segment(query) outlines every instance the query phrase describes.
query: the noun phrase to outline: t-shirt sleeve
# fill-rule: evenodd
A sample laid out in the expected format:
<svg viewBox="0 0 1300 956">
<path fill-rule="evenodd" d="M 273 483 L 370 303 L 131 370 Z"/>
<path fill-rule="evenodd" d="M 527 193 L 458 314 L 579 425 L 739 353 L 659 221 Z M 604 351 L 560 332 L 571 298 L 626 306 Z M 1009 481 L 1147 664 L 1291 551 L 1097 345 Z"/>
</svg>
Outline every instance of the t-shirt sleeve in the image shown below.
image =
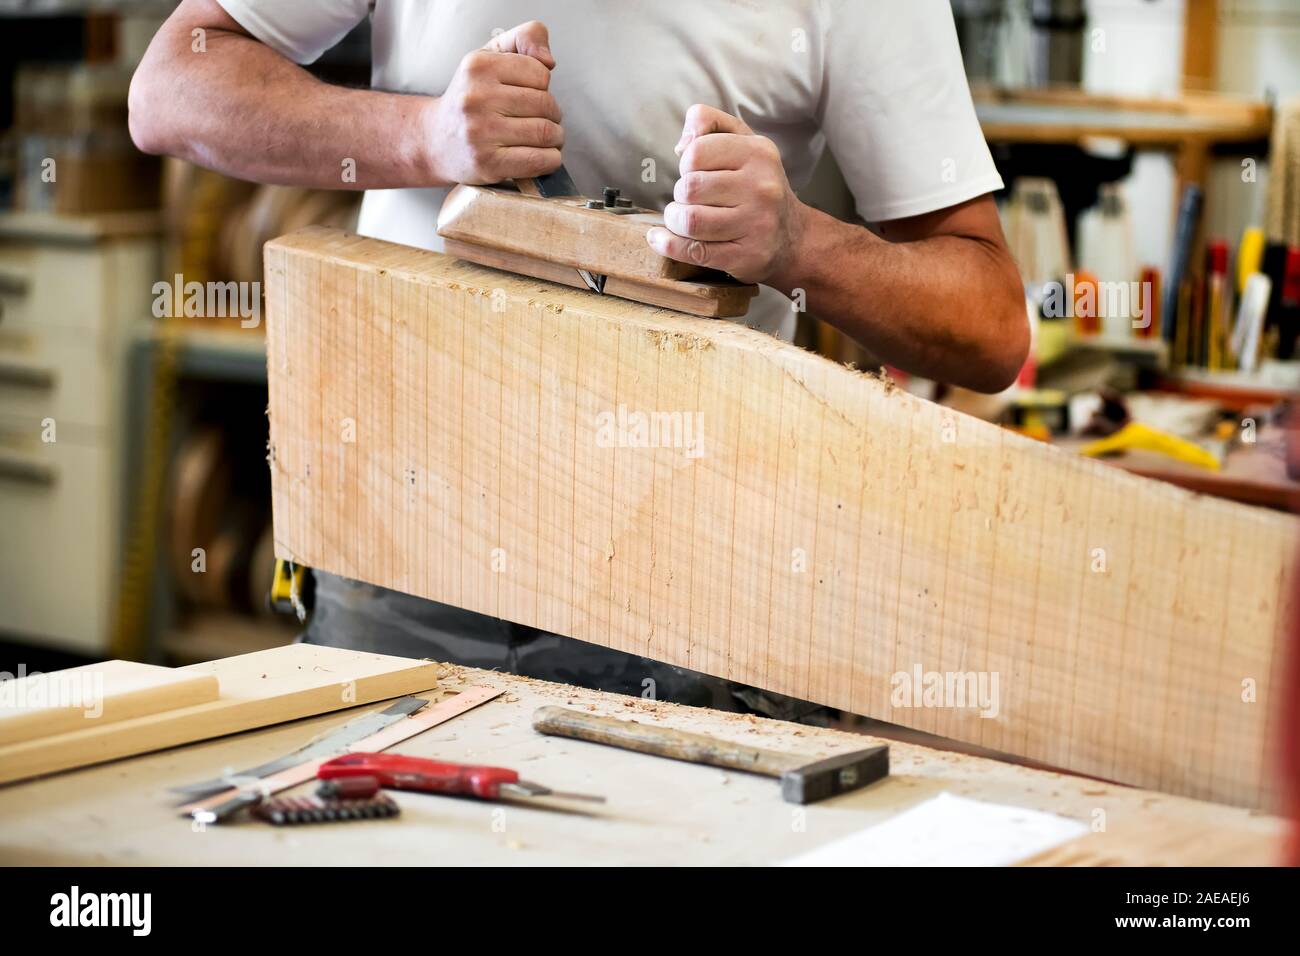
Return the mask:
<svg viewBox="0 0 1300 956">
<path fill-rule="evenodd" d="M 824 73 L 818 120 L 864 220 L 871 223 L 911 216 L 947 207 L 1003 187 L 977 119 L 963 66 L 949 0 L 887 0 L 881 3 L 858 0 L 825 0 Z"/>
<path fill-rule="evenodd" d="M 252 36 L 296 63 L 305 64 L 313 62 L 334 45 L 367 16 L 372 5 L 371 0 L 217 0 L 227 13 Z"/>
</svg>

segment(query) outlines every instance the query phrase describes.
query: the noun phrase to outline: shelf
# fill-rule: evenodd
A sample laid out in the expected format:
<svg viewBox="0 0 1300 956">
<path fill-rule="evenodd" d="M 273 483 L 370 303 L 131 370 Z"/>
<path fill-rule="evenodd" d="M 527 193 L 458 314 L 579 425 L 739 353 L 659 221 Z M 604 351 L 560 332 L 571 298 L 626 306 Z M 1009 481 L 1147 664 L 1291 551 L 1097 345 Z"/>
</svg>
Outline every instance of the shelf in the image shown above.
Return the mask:
<svg viewBox="0 0 1300 956">
<path fill-rule="evenodd" d="M 111 238 L 128 238 L 160 235 L 164 226 L 160 210 L 145 210 L 75 216 L 48 212 L 19 210 L 15 211 L 0 211 L 0 239 L 71 243 L 92 243 Z"/>
<path fill-rule="evenodd" d="M 1272 107 L 1262 102 L 1212 94 L 1190 94 L 1175 98 L 1147 98 L 1092 94 L 1075 88 L 1052 88 L 1037 90 L 1011 90 L 982 87 L 972 91 L 978 117 L 987 139 L 994 142 L 1023 143 L 1071 143 L 1090 138 L 1113 138 L 1148 147 L 1178 147 L 1191 140 L 1203 143 L 1250 143 L 1268 139 L 1272 125 Z"/>
<path fill-rule="evenodd" d="M 1140 476 L 1173 484 L 1188 490 L 1256 506 L 1288 511 L 1300 504 L 1300 484 L 1288 477 L 1285 458 L 1285 435 L 1275 426 L 1263 425 L 1257 442 L 1249 445 L 1235 444 L 1226 452 L 1221 470 L 1211 471 L 1152 452 L 1144 451 L 1128 451 L 1120 455 L 1095 459 Z M 1054 443 L 1064 450 L 1075 453 L 1091 440 L 1071 437 Z"/>
</svg>

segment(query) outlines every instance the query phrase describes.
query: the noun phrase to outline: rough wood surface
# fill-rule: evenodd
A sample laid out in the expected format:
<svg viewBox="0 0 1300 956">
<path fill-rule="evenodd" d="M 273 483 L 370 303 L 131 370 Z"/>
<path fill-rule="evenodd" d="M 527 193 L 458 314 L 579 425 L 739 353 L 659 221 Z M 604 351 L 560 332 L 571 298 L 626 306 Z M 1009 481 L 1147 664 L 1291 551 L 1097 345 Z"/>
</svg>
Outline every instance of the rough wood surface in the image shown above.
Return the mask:
<svg viewBox="0 0 1300 956">
<path fill-rule="evenodd" d="M 1285 824 L 1277 817 L 873 737 L 619 695 L 465 668 L 443 667 L 435 700 L 475 684 L 501 688 L 503 695 L 437 728 L 396 745 L 394 752 L 443 760 L 503 764 L 548 787 L 605 795 L 593 815 L 554 812 L 537 805 L 511 805 L 393 792 L 403 811 L 399 819 L 314 828 L 308 838 L 286 840 L 283 831 L 260 825 L 219 826 L 198 830 L 179 818 L 169 787 L 274 759 L 360 715 L 357 709 L 0 789 L 0 864 L 165 865 L 374 865 L 482 864 L 487 865 L 749 865 L 778 863 L 887 820 L 941 793 L 1057 814 L 1083 822 L 1090 828 L 1061 863 L 1107 862 L 1121 841 L 1123 860 L 1140 865 L 1264 865 L 1277 863 Z M 803 755 L 808 762 L 888 742 L 893 760 L 890 776 L 868 788 L 805 807 L 785 804 L 775 780 L 533 733 L 528 724 L 533 711 L 549 703 L 706 734 L 738 744 Z M 310 794 L 314 781 L 290 793 Z"/>
<path fill-rule="evenodd" d="M 216 700 L 219 692 L 217 679 L 213 676 L 130 661 L 113 660 L 49 673 L 35 674 L 0 683 L 0 745 L 40 738 Z"/>
<path fill-rule="evenodd" d="M 399 696 L 437 686 L 436 667 L 425 662 L 335 648 L 306 645 L 291 645 L 177 669 L 186 674 L 217 677 L 221 696 L 209 702 L 0 747 L 0 784 L 157 750 Z"/>
<path fill-rule="evenodd" d="M 1193 494 L 1070 455 L 910 396 L 874 376 L 858 373 L 734 324 L 700 320 L 509 276 L 409 248 L 315 228 L 267 245 L 272 492 L 277 554 L 314 567 L 1098 777 L 1248 806 L 1264 803 L 1271 769 L 1265 743 L 1280 691 L 1273 679 L 1275 636 L 1287 618 L 1285 582 L 1297 527 L 1293 518 Z M 676 414 L 682 430 L 647 448 L 631 414 Z M 991 706 L 957 696 L 982 684 Z M 932 674 L 952 692 L 936 699 Z"/>
</svg>

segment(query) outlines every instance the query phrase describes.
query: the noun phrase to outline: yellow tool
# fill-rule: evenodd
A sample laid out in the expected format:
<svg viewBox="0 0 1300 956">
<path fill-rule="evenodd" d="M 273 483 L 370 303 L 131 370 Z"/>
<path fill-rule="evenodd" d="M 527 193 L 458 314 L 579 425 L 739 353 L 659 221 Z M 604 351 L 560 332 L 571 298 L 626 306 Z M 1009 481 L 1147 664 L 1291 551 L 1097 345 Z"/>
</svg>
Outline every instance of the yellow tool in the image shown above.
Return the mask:
<svg viewBox="0 0 1300 956">
<path fill-rule="evenodd" d="M 1186 463 L 1217 472 L 1221 467 L 1219 459 L 1200 445 L 1172 434 L 1158 430 L 1137 422 L 1130 422 L 1113 435 L 1093 442 L 1079 450 L 1079 454 L 1090 457 L 1096 457 L 1132 450 L 1142 450 L 1156 452 Z"/>
<path fill-rule="evenodd" d="M 294 614 L 300 622 L 305 621 L 307 610 L 304 600 L 304 596 L 307 586 L 307 573 L 309 569 L 288 560 L 276 559 L 272 583 L 268 600 L 271 609 L 277 613 Z"/>
<path fill-rule="evenodd" d="M 1260 272 L 1265 244 L 1265 236 L 1262 229 L 1251 227 L 1244 230 L 1238 250 L 1237 259 L 1237 289 L 1239 295 L 1244 291 L 1248 280 L 1251 275 Z"/>
</svg>

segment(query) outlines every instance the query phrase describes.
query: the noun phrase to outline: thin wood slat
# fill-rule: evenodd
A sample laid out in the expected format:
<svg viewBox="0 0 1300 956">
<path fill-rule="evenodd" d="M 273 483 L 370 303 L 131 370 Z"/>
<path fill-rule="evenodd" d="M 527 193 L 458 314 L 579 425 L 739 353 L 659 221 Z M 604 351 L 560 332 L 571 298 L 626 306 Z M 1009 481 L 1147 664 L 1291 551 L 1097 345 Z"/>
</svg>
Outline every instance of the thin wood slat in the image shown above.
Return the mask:
<svg viewBox="0 0 1300 956">
<path fill-rule="evenodd" d="M 215 700 L 219 692 L 216 677 L 131 661 L 112 660 L 50 673 L 34 674 L 0 682 L 0 746 L 110 723 Z"/>
<path fill-rule="evenodd" d="M 0 747 L 0 784 L 122 758 L 431 689 L 438 685 L 439 665 L 378 654 L 303 644 L 294 644 L 177 669 L 177 673 L 217 679 L 221 695 L 215 700 L 16 743 Z"/>
</svg>

